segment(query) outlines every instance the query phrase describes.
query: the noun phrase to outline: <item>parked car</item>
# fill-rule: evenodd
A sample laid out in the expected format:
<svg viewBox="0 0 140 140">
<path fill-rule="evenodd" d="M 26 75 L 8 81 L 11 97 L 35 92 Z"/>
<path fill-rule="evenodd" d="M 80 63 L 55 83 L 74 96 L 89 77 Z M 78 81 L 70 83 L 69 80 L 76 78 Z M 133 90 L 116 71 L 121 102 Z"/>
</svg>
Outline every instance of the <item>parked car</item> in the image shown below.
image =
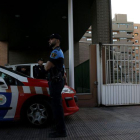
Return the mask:
<svg viewBox="0 0 140 140">
<path fill-rule="evenodd" d="M 34 125 L 41 126 L 47 123 L 52 117 L 52 110 L 50 104 L 50 98 L 48 85 L 48 81 L 46 80 L 35 79 L 31 77 L 25 75 L 14 70 L 1 66 L 0 67 L 0 119 L 1 121 L 8 120 L 16 120 L 21 118 L 21 119 Z M 74 95 L 76 94 L 75 90 L 70 87 L 65 85 L 65 86 L 62 91 L 62 102 L 65 116 L 73 114 L 79 110 L 79 109 L 76 103 L 78 98 Z"/>
</svg>

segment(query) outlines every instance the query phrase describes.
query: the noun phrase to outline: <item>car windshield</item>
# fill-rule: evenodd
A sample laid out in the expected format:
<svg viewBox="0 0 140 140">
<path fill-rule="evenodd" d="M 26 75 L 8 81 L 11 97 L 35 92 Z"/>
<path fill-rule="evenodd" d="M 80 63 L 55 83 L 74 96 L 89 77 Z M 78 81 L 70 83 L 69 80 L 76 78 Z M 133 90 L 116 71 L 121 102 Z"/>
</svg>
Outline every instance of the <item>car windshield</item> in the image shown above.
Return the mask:
<svg viewBox="0 0 140 140">
<path fill-rule="evenodd" d="M 29 77 L 29 76 L 19 72 L 12 70 L 12 69 L 1 66 L 0 67 L 1 68 L 2 68 L 9 71 L 22 76 L 25 77 Z"/>
</svg>

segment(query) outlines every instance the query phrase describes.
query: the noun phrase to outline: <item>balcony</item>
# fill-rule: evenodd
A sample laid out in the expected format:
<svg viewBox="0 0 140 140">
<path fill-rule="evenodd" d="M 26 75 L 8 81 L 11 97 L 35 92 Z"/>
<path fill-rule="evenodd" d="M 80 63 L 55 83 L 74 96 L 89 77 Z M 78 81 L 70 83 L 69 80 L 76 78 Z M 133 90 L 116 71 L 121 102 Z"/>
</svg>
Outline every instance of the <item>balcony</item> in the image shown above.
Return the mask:
<svg viewBox="0 0 140 140">
<path fill-rule="evenodd" d="M 93 35 L 90 33 L 85 33 L 84 36 L 87 37 L 91 37 Z"/>
<path fill-rule="evenodd" d="M 135 35 L 129 34 L 124 33 L 126 34 L 119 33 L 121 34 L 115 34 L 114 33 L 113 38 L 133 38 L 134 36 Z"/>
<path fill-rule="evenodd" d="M 125 30 L 126 31 L 133 32 L 134 28 L 134 26 L 132 25 L 125 25 L 113 24 L 112 26 L 112 30 L 115 31 Z"/>
<path fill-rule="evenodd" d="M 87 38 L 81 38 L 81 40 L 79 41 L 86 42 L 87 40 Z"/>
<path fill-rule="evenodd" d="M 134 44 L 134 42 L 132 41 L 126 42 L 128 41 L 114 41 L 113 44 Z"/>
</svg>

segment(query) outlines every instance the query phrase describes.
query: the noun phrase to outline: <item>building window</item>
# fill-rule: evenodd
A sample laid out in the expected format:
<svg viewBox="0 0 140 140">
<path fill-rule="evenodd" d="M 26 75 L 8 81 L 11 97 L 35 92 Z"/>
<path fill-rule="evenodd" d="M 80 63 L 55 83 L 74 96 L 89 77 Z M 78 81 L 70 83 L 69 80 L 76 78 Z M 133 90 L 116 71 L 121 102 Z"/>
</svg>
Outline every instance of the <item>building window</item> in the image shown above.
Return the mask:
<svg viewBox="0 0 140 140">
<path fill-rule="evenodd" d="M 128 25 L 123 23 L 122 23 L 119 25 Z"/>
<path fill-rule="evenodd" d="M 117 41 L 117 39 L 113 39 L 113 43 L 115 41 Z"/>
<path fill-rule="evenodd" d="M 84 35 L 82 38 L 86 38 Z"/>
<path fill-rule="evenodd" d="M 128 28 L 128 24 L 123 23 L 119 23 L 119 28 L 122 24 L 123 26 L 124 27 Z"/>
<path fill-rule="evenodd" d="M 86 33 L 90 33 L 91 35 L 91 31 L 86 31 Z"/>
<path fill-rule="evenodd" d="M 131 32 L 127 32 L 127 34 L 131 34 Z"/>
<path fill-rule="evenodd" d="M 134 29 L 138 29 L 138 26 L 134 26 Z"/>
<path fill-rule="evenodd" d="M 138 36 L 138 33 L 134 33 L 134 36 Z"/>
<path fill-rule="evenodd" d="M 92 39 L 91 38 L 87 38 L 87 41 L 91 41 Z"/>
<path fill-rule="evenodd" d="M 135 47 L 135 49 L 138 49 L 138 47 Z"/>
<path fill-rule="evenodd" d="M 128 39 L 126 38 L 119 38 L 122 39 Z"/>
<path fill-rule="evenodd" d="M 119 31 L 122 32 L 127 32 L 125 31 L 121 30 L 123 31 Z"/>
<path fill-rule="evenodd" d="M 113 36 L 115 34 L 117 34 L 117 32 L 113 32 Z"/>
<path fill-rule="evenodd" d="M 137 40 L 135 40 L 135 43 L 139 43 L 139 41 Z"/>
</svg>

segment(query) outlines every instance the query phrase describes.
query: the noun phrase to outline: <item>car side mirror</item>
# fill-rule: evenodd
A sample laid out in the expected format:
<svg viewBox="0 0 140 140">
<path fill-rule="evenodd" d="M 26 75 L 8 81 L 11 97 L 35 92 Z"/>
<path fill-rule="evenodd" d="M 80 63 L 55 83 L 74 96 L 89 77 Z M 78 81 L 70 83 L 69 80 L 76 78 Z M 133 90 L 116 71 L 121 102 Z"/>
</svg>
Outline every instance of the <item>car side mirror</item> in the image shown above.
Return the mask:
<svg viewBox="0 0 140 140">
<path fill-rule="evenodd" d="M 8 87 L 3 78 L 1 76 L 0 78 L 0 89 L 8 89 Z"/>
</svg>

